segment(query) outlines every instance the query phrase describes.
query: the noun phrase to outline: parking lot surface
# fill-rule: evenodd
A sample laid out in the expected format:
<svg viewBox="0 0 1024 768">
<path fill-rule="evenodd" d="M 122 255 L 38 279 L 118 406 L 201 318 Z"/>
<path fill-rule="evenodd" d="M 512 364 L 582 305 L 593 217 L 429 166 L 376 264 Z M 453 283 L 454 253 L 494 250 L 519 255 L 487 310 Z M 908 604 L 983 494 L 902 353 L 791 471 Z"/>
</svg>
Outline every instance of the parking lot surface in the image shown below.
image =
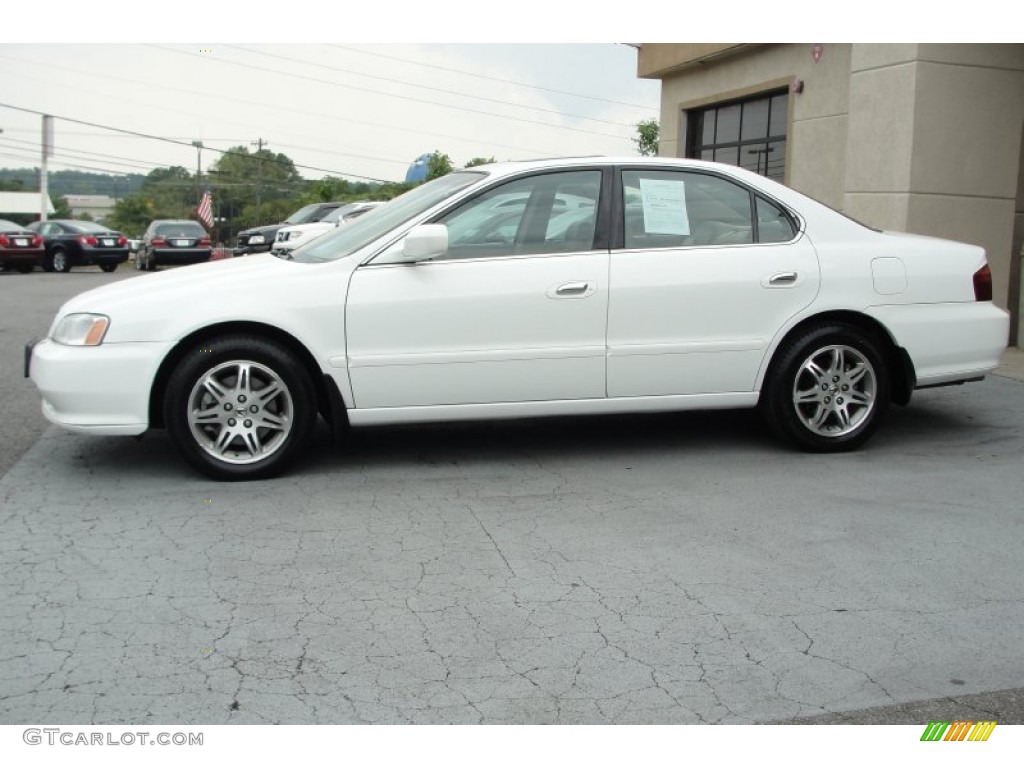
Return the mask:
<svg viewBox="0 0 1024 768">
<path fill-rule="evenodd" d="M 345 450 L 334 449 L 322 428 L 305 460 L 287 477 L 258 483 L 218 484 L 191 473 L 161 431 L 136 439 L 88 437 L 47 428 L 0 481 L 0 723 L 753 723 L 895 710 L 923 700 L 950 702 L 1023 686 L 1024 576 L 1020 570 L 1024 383 L 994 375 L 981 384 L 919 392 L 910 408 L 896 408 L 867 449 L 849 455 L 811 456 L 781 448 L 748 412 L 610 417 L 356 431 Z M 994 711 L 1001 724 L 1017 717 L 1018 708 Z"/>
</svg>

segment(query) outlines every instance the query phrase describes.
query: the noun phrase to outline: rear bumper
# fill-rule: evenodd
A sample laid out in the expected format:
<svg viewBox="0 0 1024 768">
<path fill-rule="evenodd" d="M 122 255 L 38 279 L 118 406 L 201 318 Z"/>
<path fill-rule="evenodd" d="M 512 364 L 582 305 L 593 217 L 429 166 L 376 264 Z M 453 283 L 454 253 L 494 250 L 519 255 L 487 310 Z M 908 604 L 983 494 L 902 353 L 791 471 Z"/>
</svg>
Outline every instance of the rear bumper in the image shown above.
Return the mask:
<svg viewBox="0 0 1024 768">
<path fill-rule="evenodd" d="M 167 345 L 160 343 L 130 343 L 104 344 L 94 347 L 74 347 L 57 344 L 48 338 L 26 346 L 25 370 L 42 395 L 42 413 L 52 423 L 73 431 L 113 435 L 137 435 L 148 429 L 149 393 L 160 361 L 167 350 Z"/>
<path fill-rule="evenodd" d="M 45 251 L 41 248 L 37 249 L 29 249 L 5 248 L 0 251 L 0 264 L 5 265 L 15 265 L 32 264 L 38 266 L 43 264 Z"/>
<path fill-rule="evenodd" d="M 210 260 L 212 253 L 212 249 L 176 248 L 172 249 L 158 248 L 150 252 L 150 262 L 157 265 L 178 265 L 202 263 Z"/>
<path fill-rule="evenodd" d="M 120 264 L 126 262 L 129 257 L 128 249 L 126 248 L 110 249 L 83 250 L 80 259 L 81 265 L 97 265 Z"/>
<path fill-rule="evenodd" d="M 990 302 L 964 302 L 937 304 L 895 305 L 870 308 L 867 312 L 889 329 L 897 344 L 906 350 L 913 364 L 918 389 L 982 377 L 996 368 L 1007 345 L 1009 332 L 1009 314 Z"/>
</svg>

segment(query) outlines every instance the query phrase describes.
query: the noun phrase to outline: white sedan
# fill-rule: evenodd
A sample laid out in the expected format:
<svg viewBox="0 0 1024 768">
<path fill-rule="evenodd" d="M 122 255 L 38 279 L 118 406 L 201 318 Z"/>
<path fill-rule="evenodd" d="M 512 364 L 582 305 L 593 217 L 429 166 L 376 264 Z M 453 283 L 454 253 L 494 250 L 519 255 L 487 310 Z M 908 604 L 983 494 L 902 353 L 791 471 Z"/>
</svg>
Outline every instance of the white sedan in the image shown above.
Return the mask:
<svg viewBox="0 0 1024 768">
<path fill-rule="evenodd" d="M 119 282 L 80 295 L 62 306 L 46 338 L 29 347 L 25 363 L 50 421 L 69 429 L 96 434 L 133 435 L 164 426 L 187 462 L 212 477 L 230 480 L 268 477 L 279 472 L 302 451 L 320 413 L 338 430 L 377 424 L 555 415 L 758 407 L 779 436 L 807 451 L 843 451 L 861 446 L 881 422 L 890 403 L 907 404 L 914 389 L 977 380 L 996 367 L 1008 337 L 1009 316 L 991 302 L 991 276 L 981 247 L 870 229 L 780 184 L 732 166 L 661 158 L 584 158 L 489 165 L 450 174 L 418 187 L 284 258 L 267 255 L 211 263 Z"/>
<path fill-rule="evenodd" d="M 283 227 L 277 231 L 274 244 L 271 250 L 277 256 L 294 250 L 339 226 L 344 226 L 377 207 L 383 203 L 376 201 L 363 201 L 344 205 L 333 210 L 319 221 Z"/>
</svg>

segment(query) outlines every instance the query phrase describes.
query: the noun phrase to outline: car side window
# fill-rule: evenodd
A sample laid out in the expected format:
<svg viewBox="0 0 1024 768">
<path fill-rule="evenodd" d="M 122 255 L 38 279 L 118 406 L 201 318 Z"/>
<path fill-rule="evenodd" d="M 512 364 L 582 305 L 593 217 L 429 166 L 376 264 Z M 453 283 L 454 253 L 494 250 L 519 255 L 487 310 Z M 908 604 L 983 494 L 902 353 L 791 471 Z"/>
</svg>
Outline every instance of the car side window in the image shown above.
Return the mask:
<svg viewBox="0 0 1024 768">
<path fill-rule="evenodd" d="M 747 244 L 755 242 L 751 192 L 742 186 L 715 175 L 696 172 L 651 170 L 626 170 L 622 171 L 624 218 L 624 247 L 630 249 L 670 248 L 696 246 Z M 766 210 L 765 216 L 770 219 L 772 214 Z"/>
<path fill-rule="evenodd" d="M 756 203 L 758 230 L 758 242 L 763 243 L 787 242 L 796 236 L 796 226 L 790 215 L 783 209 L 771 202 L 757 195 Z"/>
<path fill-rule="evenodd" d="M 445 224 L 448 229 L 449 245 L 445 259 L 461 259 L 516 255 L 553 254 L 592 250 L 594 239 L 601 182 L 601 171 L 594 170 L 538 174 L 499 185 L 449 212 L 435 222 Z"/>
</svg>

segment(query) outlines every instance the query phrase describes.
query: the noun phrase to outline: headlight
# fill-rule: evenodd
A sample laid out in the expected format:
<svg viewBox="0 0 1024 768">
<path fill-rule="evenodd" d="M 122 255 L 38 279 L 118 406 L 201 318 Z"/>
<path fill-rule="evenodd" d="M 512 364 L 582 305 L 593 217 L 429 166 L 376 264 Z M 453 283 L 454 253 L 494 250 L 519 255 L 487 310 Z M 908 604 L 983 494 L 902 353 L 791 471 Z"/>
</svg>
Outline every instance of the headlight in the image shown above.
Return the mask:
<svg viewBox="0 0 1024 768">
<path fill-rule="evenodd" d="M 109 318 L 104 315 L 81 313 L 66 315 L 57 325 L 52 335 L 53 341 L 66 345 L 79 346 L 97 346 L 101 343 L 109 326 Z"/>
<path fill-rule="evenodd" d="M 287 236 L 289 240 L 290 239 L 297 239 L 301 237 L 302 237 L 303 233 L 302 231 L 293 231 Z"/>
<path fill-rule="evenodd" d="M 265 244 L 265 238 L 263 234 L 258 234 L 250 237 L 249 242 L 251 244 Z"/>
</svg>

